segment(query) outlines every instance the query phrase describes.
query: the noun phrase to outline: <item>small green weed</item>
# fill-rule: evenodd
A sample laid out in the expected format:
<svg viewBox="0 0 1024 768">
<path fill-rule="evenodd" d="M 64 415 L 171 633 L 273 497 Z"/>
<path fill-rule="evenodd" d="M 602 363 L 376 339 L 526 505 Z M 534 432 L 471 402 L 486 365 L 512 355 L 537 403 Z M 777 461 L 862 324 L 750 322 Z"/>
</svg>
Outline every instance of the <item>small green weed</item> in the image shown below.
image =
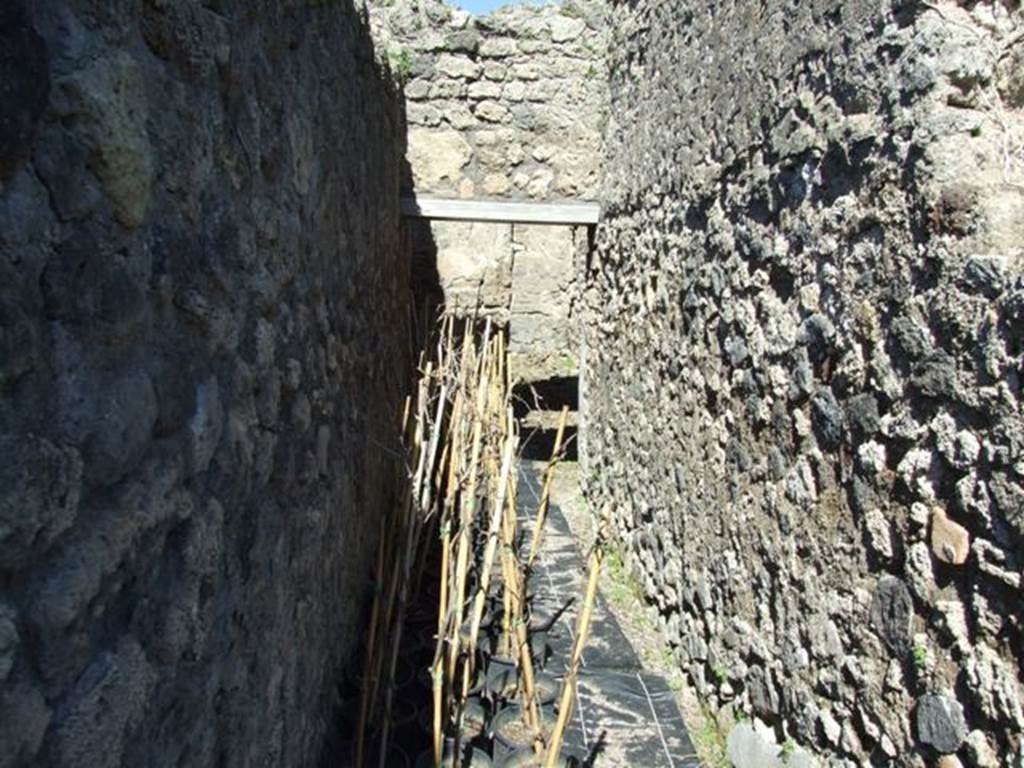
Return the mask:
<svg viewBox="0 0 1024 768">
<path fill-rule="evenodd" d="M 692 738 L 702 764 L 708 768 L 731 768 L 731 764 L 726 755 L 727 734 L 719 726 L 712 712 L 705 707 L 702 711 L 700 727 L 692 733 Z"/>
<path fill-rule="evenodd" d="M 919 671 L 926 669 L 928 662 L 928 652 L 926 647 L 918 645 L 913 648 L 913 661 L 915 668 Z"/>
<path fill-rule="evenodd" d="M 781 755 L 785 763 L 788 762 L 794 753 L 796 748 L 796 743 L 791 738 L 787 738 L 785 742 L 782 744 L 781 751 Z"/>
<path fill-rule="evenodd" d="M 412 69 L 412 62 L 411 57 L 408 51 L 404 49 L 399 49 L 394 51 L 388 50 L 388 61 L 393 74 L 399 82 L 404 82 L 408 80 Z"/>
<path fill-rule="evenodd" d="M 662 649 L 661 653 L 662 657 L 661 661 L 663 666 L 670 669 L 675 669 L 677 666 L 675 652 L 671 646 L 666 645 Z"/>
<path fill-rule="evenodd" d="M 559 14 L 569 18 L 583 18 L 583 12 L 575 3 L 570 1 L 564 3 L 559 10 Z"/>
</svg>

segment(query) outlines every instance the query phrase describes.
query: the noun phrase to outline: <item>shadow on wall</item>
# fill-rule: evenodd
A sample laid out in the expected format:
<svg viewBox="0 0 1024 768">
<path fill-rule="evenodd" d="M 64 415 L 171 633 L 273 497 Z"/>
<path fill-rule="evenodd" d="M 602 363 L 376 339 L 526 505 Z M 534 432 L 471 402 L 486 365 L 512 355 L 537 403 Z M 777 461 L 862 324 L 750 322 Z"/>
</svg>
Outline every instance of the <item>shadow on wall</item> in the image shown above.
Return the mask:
<svg viewBox="0 0 1024 768">
<path fill-rule="evenodd" d="M 409 266 L 408 281 L 403 298 L 404 318 L 402 340 L 405 350 L 404 360 L 405 394 L 414 395 L 418 365 L 433 356 L 432 339 L 445 309 L 444 296 L 437 269 L 437 251 L 428 222 L 416 219 L 402 219 L 399 223 L 399 249 Z M 331 722 L 333 726 L 319 765 L 323 768 L 344 768 L 355 764 L 363 690 L 370 656 L 366 644 L 367 633 L 363 631 L 352 662 L 339 684 L 340 701 Z M 416 755 L 425 745 L 409 737 L 418 724 L 400 723 L 406 708 L 415 705 L 417 711 L 430 702 L 407 701 L 421 689 L 416 678 L 409 686 L 406 673 L 412 670 L 402 658 L 397 675 L 401 689 L 395 692 L 395 706 L 390 733 L 387 765 L 404 763 L 407 753 Z M 412 461 L 396 429 L 396 440 L 387 447 L 397 459 L 397 474 L 390 499 L 396 509 L 403 503 L 410 484 L 409 472 Z M 376 765 L 383 713 L 371 712 L 365 734 L 366 765 Z M 370 624 L 375 575 L 371 570 L 362 575 L 363 611 L 360 628 L 365 629 Z M 403 158 L 400 164 L 400 190 L 411 189 L 412 179 L 408 162 Z M 393 522 L 382 517 L 379 522 L 381 535 L 394 537 Z M 413 638 L 406 627 L 405 644 L 431 643 L 433 638 Z M 399 406 L 390 417 L 393 424 L 398 426 L 402 411 Z M 383 688 L 379 688 L 379 706 L 383 707 Z M 402 125 L 404 131 L 404 103 L 400 103 Z M 418 596 L 412 595 L 409 603 L 415 604 Z"/>
<path fill-rule="evenodd" d="M 415 351 L 413 362 L 415 366 L 421 351 L 426 352 L 425 346 L 439 319 L 445 312 L 445 294 L 438 268 L 438 246 L 429 220 L 417 218 L 402 218 L 402 247 L 409 255 L 411 266 L 410 299 L 412 323 L 410 341 Z M 414 188 L 413 170 L 407 157 L 402 160 L 402 174 L 401 189 L 404 195 L 410 193 Z M 406 106 L 403 102 L 403 115 Z"/>
<path fill-rule="evenodd" d="M 403 226 L 405 245 L 411 254 L 412 264 L 412 298 L 419 322 L 415 329 L 414 339 L 423 339 L 428 329 L 422 323 L 434 321 L 443 314 L 445 307 L 445 295 L 438 269 L 438 247 L 434 238 L 430 222 L 422 219 L 408 219 Z"/>
<path fill-rule="evenodd" d="M 112 5 L 104 0 L 0 3 L 0 476 L 0 765 L 315 765 L 337 725 L 338 682 L 357 650 L 381 512 L 397 504 L 404 475 L 397 457 L 397 415 L 412 376 L 408 339 L 409 261 L 401 247 L 398 202 L 405 133 L 402 100 L 377 63 L 365 20 L 351 1 L 284 3 L 268 0 Z"/>
</svg>

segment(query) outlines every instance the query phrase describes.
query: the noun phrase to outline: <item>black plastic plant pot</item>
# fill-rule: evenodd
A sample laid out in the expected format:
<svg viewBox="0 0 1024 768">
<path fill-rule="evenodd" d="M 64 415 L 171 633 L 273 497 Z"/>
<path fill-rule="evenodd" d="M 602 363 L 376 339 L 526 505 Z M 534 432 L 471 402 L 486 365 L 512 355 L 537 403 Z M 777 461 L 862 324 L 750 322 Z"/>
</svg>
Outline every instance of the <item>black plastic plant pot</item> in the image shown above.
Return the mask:
<svg viewBox="0 0 1024 768">
<path fill-rule="evenodd" d="M 434 630 L 425 628 L 418 628 L 406 627 L 403 634 L 400 652 L 401 658 L 417 668 L 432 660 L 435 651 L 434 640 Z"/>
<path fill-rule="evenodd" d="M 512 698 L 518 693 L 518 673 L 517 662 L 510 657 L 495 655 L 487 659 L 487 666 L 485 678 L 485 691 L 492 700 L 499 701 Z"/>
<path fill-rule="evenodd" d="M 413 764 L 407 752 L 400 746 L 392 742 L 388 747 L 385 765 L 389 768 L 413 768 Z M 364 757 L 364 764 L 368 766 L 375 766 L 379 764 L 378 754 L 379 734 L 375 733 L 367 740 Z M 355 743 L 345 745 L 342 755 L 348 761 L 342 763 L 345 765 L 355 765 L 357 750 Z"/>
<path fill-rule="evenodd" d="M 468 743 L 484 735 L 487 730 L 489 722 L 489 712 L 483 701 L 478 697 L 470 697 L 466 702 L 462 712 L 460 727 L 462 742 Z"/>
<path fill-rule="evenodd" d="M 463 756 L 459 763 L 460 768 L 490 768 L 493 764 L 489 755 L 480 749 L 468 748 L 463 751 Z M 435 768 L 433 749 L 427 749 L 420 753 L 415 764 L 415 768 Z M 455 765 L 454 756 L 454 746 L 446 742 L 442 755 L 441 768 L 451 768 Z"/>
<path fill-rule="evenodd" d="M 405 618 L 405 630 L 413 629 L 418 632 L 422 630 L 428 630 L 432 633 L 435 631 L 438 623 L 437 607 L 429 607 L 417 606 L 409 610 Z"/>
<path fill-rule="evenodd" d="M 434 755 L 432 746 L 419 752 L 415 761 L 414 768 L 435 768 Z M 442 765 L 453 765 L 454 743 L 454 739 L 446 736 L 443 741 L 442 750 Z"/>
<path fill-rule="evenodd" d="M 545 756 L 543 752 L 539 754 L 535 753 L 532 747 L 528 747 L 509 754 L 500 762 L 495 764 L 497 768 L 538 768 L 544 765 Z M 577 765 L 574 758 L 560 755 L 556 758 L 554 765 L 558 768 L 566 768 Z"/>
<path fill-rule="evenodd" d="M 494 739 L 494 760 L 501 766 L 514 753 L 521 750 L 531 751 L 535 734 L 523 722 L 522 709 L 517 703 L 503 709 L 494 716 L 491 729 Z M 555 724 L 555 715 L 552 707 L 540 707 L 541 729 L 545 735 L 552 730 Z"/>
<path fill-rule="evenodd" d="M 422 743 L 422 734 L 420 728 L 421 707 L 408 698 L 396 698 L 392 706 L 392 731 L 394 741 L 398 744 L 414 750 Z"/>
<path fill-rule="evenodd" d="M 410 662 L 399 656 L 395 667 L 394 686 L 396 690 L 404 689 L 409 685 L 414 682 L 415 676 L 415 669 Z"/>
<path fill-rule="evenodd" d="M 545 667 L 551 652 L 551 648 L 548 642 L 548 632 L 536 633 L 531 632 L 529 639 L 531 656 L 535 665 L 541 668 Z"/>
<path fill-rule="evenodd" d="M 477 640 L 477 652 L 485 658 L 494 653 L 497 643 L 499 633 L 495 631 L 492 614 L 484 614 L 478 633 Z M 463 623 L 460 641 L 464 648 L 469 646 L 469 642 L 471 637 L 471 628 L 470 621 Z"/>
<path fill-rule="evenodd" d="M 462 744 L 485 741 L 489 733 L 490 712 L 485 702 L 479 696 L 475 695 L 468 698 L 462 714 L 460 736 L 460 740 Z M 433 703 L 422 706 L 419 715 L 419 731 L 421 735 L 421 739 L 425 736 L 432 739 L 433 731 Z M 442 727 L 448 732 L 447 723 L 442 723 Z"/>
<path fill-rule="evenodd" d="M 554 676 L 546 672 L 536 672 L 534 678 L 534 688 L 535 694 L 540 705 L 553 705 L 561 689 L 561 685 Z"/>
<path fill-rule="evenodd" d="M 499 579 L 491 582 L 488 597 L 488 601 L 493 610 L 502 610 L 504 607 L 504 595 L 505 583 L 502 577 Z M 528 584 L 525 591 L 525 603 L 528 605 L 532 603 L 536 597 L 537 593 L 532 585 Z"/>
</svg>

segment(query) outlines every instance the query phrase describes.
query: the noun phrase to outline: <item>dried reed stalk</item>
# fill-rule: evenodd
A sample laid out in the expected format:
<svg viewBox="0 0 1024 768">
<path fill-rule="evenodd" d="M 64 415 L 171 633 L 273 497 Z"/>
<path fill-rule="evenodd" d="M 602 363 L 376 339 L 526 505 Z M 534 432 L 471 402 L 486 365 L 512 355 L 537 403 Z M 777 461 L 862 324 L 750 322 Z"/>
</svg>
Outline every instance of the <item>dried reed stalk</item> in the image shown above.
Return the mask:
<svg viewBox="0 0 1024 768">
<path fill-rule="evenodd" d="M 381 520 L 374 579 L 374 593 L 367 645 L 367 657 L 363 668 L 368 671 L 374 669 L 378 639 L 377 634 L 381 611 L 382 587 L 386 545 L 386 532 L 390 515 L 385 514 Z M 357 737 L 356 765 L 363 766 L 367 719 L 369 711 L 371 688 L 369 678 L 364 678 L 361 698 Z M 406 401 L 408 407 L 409 397 Z"/>
<path fill-rule="evenodd" d="M 503 576 L 502 604 L 503 608 L 501 646 L 502 654 L 506 656 L 513 656 L 515 646 L 512 642 L 512 617 L 520 615 L 514 612 L 513 590 L 510 585 L 514 585 L 514 557 L 515 535 L 514 522 L 515 486 L 513 477 L 513 491 L 510 495 L 510 504 L 506 506 L 506 511 L 503 524 L 503 556 L 502 560 Z M 508 507 L 512 507 L 511 514 Z"/>
<path fill-rule="evenodd" d="M 506 442 L 500 473 L 497 499 L 493 506 L 487 536 L 487 541 L 479 584 L 474 603 L 470 631 L 467 665 L 471 673 L 473 668 L 477 639 L 482 618 L 499 538 L 501 521 L 505 506 L 505 498 L 508 487 L 508 481 L 516 448 L 516 437 L 510 436 Z"/>
<path fill-rule="evenodd" d="M 449 459 L 447 484 L 442 513 L 441 528 L 442 559 L 440 573 L 441 582 L 439 592 L 438 631 L 440 635 L 443 631 L 444 621 L 448 611 L 448 583 L 451 548 L 451 525 L 461 463 L 460 421 L 462 417 L 462 393 L 460 389 L 456 394 L 453 410 L 450 444 L 451 449 Z"/>
<path fill-rule="evenodd" d="M 569 406 L 564 406 L 561 412 L 552 454 L 545 471 L 542 493 L 537 515 L 527 564 L 531 568 L 538 553 L 550 500 L 550 493 L 555 469 L 561 457 L 562 444 L 569 411 Z"/>
<path fill-rule="evenodd" d="M 476 403 L 476 410 L 473 416 L 473 437 L 467 490 L 462 500 L 461 518 L 457 553 L 455 589 L 453 604 L 455 612 L 455 623 L 453 639 L 450 651 L 449 668 L 454 673 L 460 649 L 460 632 L 464 614 L 464 608 L 471 542 L 472 525 L 476 515 L 476 494 L 478 482 L 478 473 L 483 435 L 483 416 L 486 408 L 487 378 L 484 374 L 480 379 Z M 487 348 L 485 345 L 482 357 L 486 357 Z"/>
<path fill-rule="evenodd" d="M 560 752 L 565 730 L 570 717 L 573 705 L 577 679 L 590 626 L 597 593 L 598 584 L 607 538 L 607 511 L 602 516 L 599 532 L 589 559 L 589 575 L 584 600 L 579 617 L 569 670 L 564 680 L 560 698 L 558 717 L 548 745 L 544 764 L 544 768 L 553 768 Z"/>
</svg>

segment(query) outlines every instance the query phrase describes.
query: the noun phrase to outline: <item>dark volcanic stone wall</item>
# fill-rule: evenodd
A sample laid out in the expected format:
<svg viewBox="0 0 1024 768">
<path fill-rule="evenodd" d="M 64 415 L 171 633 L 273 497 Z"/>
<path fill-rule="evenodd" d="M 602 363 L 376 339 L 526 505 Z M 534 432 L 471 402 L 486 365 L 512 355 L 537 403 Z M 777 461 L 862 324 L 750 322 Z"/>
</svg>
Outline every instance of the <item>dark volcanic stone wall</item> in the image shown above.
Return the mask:
<svg viewBox="0 0 1024 768">
<path fill-rule="evenodd" d="M 613 121 L 607 163 L 607 215 L 587 272 L 585 395 L 587 493 L 596 509 L 609 502 L 627 556 L 662 615 L 678 659 L 721 722 L 755 718 L 834 765 L 933 765 L 940 754 L 955 753 L 966 766 L 1009 765 L 1020 749 L 1024 522 L 1024 422 L 1021 384 L 1024 335 L 1021 13 L 1017 2 L 925 3 L 780 0 L 677 3 L 636 0 L 612 3 L 610 67 Z"/>
<path fill-rule="evenodd" d="M 380 513 L 397 489 L 390 451 L 405 372 L 407 267 L 399 251 L 397 200 L 404 131 L 397 96 L 378 74 L 364 16 L 348 0 L 159 2 L 7 1 L 0 10 L 0 766 L 248 766 L 317 764 L 327 731 L 336 729 L 337 686 L 353 652 Z"/>
</svg>

